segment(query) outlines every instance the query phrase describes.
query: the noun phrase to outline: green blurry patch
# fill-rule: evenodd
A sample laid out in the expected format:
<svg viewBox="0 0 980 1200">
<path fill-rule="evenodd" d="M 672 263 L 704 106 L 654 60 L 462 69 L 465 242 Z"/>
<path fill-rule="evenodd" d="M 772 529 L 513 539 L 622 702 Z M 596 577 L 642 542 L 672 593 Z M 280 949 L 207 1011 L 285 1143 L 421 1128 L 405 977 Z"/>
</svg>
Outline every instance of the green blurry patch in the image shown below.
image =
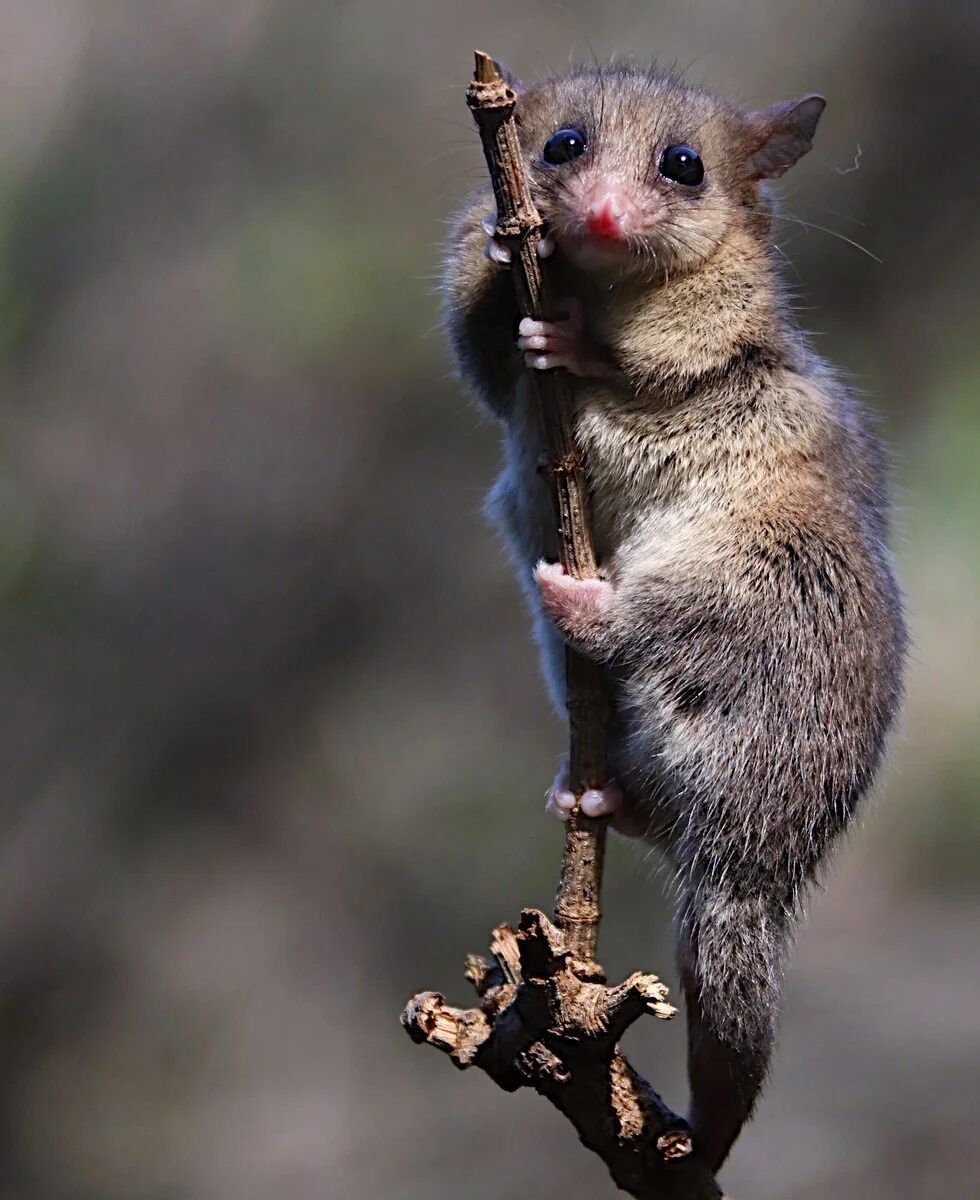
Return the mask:
<svg viewBox="0 0 980 1200">
<path fill-rule="evenodd" d="M 930 416 L 915 433 L 905 452 L 908 462 L 907 485 L 913 495 L 906 524 L 912 541 L 921 537 L 933 542 L 957 543 L 975 564 L 980 565 L 980 506 L 977 483 L 980 460 L 980 359 L 963 363 L 953 377 L 938 386 L 934 395 L 926 398 Z"/>
<path fill-rule="evenodd" d="M 0 458 L 0 606 L 7 608 L 20 606 L 33 588 L 40 552 L 36 514 L 27 489 L 5 459 Z"/>
<path fill-rule="evenodd" d="M 434 319 L 435 303 L 421 274 L 425 269 L 425 256 L 408 239 L 393 236 L 390 220 L 364 212 L 341 212 L 322 189 L 306 189 L 280 197 L 277 204 L 249 220 L 232 238 L 226 265 L 227 312 L 237 334 L 258 342 L 288 361 L 307 366 L 332 365 L 360 372 L 379 365 L 391 372 L 395 362 L 416 361 L 425 354 L 422 332 Z"/>
<path fill-rule="evenodd" d="M 970 354 L 956 363 L 953 374 L 924 399 L 926 416 L 903 449 L 904 462 L 901 525 L 906 537 L 898 541 L 901 580 L 907 592 L 912 639 L 905 736 L 897 748 L 907 766 L 888 778 L 896 805 L 892 826 L 895 840 L 891 848 L 903 884 L 946 891 L 976 890 L 980 857 L 980 741 L 976 738 L 980 713 L 980 675 L 977 598 L 980 581 L 980 493 L 977 482 L 980 459 L 980 361 Z"/>
<path fill-rule="evenodd" d="M 903 868 L 898 872 L 904 885 L 944 893 L 978 893 L 977 863 L 980 859 L 980 757 L 973 738 L 964 739 L 955 752 L 937 760 L 934 765 L 929 794 L 919 795 L 917 805 L 906 805 L 894 828 L 900 843 L 895 849 Z"/>
<path fill-rule="evenodd" d="M 18 341 L 27 323 L 28 314 L 30 310 L 29 293 L 17 271 L 14 250 L 18 225 L 19 206 L 16 192 L 10 181 L 0 180 L 0 358 L 5 358 L 11 349 Z"/>
<path fill-rule="evenodd" d="M 97 148 L 79 134 L 70 146 L 56 145 L 34 171 L 24 178 L 0 177 L 0 359 L 7 358 L 43 327 L 83 254 L 91 224 L 96 180 L 100 165 Z"/>
</svg>

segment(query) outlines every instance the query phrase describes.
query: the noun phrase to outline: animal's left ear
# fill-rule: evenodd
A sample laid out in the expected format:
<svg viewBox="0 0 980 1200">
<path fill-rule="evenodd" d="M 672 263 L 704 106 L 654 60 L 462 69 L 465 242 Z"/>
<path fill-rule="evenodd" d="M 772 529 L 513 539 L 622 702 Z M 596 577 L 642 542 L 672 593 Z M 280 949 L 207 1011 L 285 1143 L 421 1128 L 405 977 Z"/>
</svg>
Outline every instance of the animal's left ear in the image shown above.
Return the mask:
<svg viewBox="0 0 980 1200">
<path fill-rule="evenodd" d="M 751 179 L 775 178 L 782 175 L 812 148 L 812 142 L 819 119 L 827 103 L 822 96 L 814 94 L 798 100 L 777 104 L 750 116 L 750 126 L 759 139 L 746 161 L 746 168 Z"/>
</svg>

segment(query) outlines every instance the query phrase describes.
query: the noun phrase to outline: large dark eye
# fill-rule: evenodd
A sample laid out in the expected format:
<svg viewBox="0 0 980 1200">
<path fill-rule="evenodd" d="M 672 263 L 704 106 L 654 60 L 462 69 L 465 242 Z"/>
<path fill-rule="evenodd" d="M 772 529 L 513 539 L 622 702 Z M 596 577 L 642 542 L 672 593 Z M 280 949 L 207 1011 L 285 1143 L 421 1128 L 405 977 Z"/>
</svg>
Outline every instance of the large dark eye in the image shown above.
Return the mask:
<svg viewBox="0 0 980 1200">
<path fill-rule="evenodd" d="M 577 129 L 568 128 L 559 130 L 550 137 L 546 143 L 543 152 L 543 158 L 549 165 L 559 165 L 566 163 L 583 154 L 586 148 L 586 138 L 584 133 Z"/>
<path fill-rule="evenodd" d="M 662 155 L 659 167 L 660 174 L 664 177 L 680 184 L 691 187 L 700 185 L 705 177 L 704 165 L 696 150 L 686 145 L 676 145 L 666 149 Z"/>
</svg>

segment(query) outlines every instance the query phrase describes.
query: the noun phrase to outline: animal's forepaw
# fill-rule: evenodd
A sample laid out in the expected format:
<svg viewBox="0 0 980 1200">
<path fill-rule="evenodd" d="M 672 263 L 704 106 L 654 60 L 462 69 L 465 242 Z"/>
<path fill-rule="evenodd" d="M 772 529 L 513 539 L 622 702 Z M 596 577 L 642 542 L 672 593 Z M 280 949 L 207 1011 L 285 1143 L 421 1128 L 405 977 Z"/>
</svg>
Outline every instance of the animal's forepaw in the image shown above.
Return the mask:
<svg viewBox="0 0 980 1200">
<path fill-rule="evenodd" d="M 607 627 L 614 596 L 614 584 L 603 578 L 578 579 L 566 573 L 560 563 L 540 561 L 535 569 L 534 578 L 538 587 L 543 611 L 555 624 L 566 639 L 590 647 L 601 641 Z"/>
<path fill-rule="evenodd" d="M 495 214 L 490 214 L 481 221 L 481 227 L 487 235 L 487 240 L 484 251 L 487 258 L 501 265 L 509 265 L 513 259 L 510 247 L 496 237 L 496 219 Z"/>
<path fill-rule="evenodd" d="M 586 817 L 595 818 L 613 815 L 621 810 L 624 802 L 623 794 L 616 781 L 610 781 L 601 789 L 590 789 L 583 792 L 580 803 L 581 811 Z M 563 821 L 567 821 L 576 803 L 576 797 L 570 786 L 567 769 L 567 761 L 561 767 L 548 793 L 546 810 Z"/>
<path fill-rule="evenodd" d="M 512 252 L 509 246 L 496 237 L 496 214 L 491 213 L 481 221 L 481 227 L 487 235 L 487 242 L 485 248 L 486 257 L 501 265 L 509 265 L 512 260 Z M 546 235 L 539 237 L 536 249 L 540 258 L 547 258 L 554 252 L 555 246 L 554 240 Z"/>
<path fill-rule="evenodd" d="M 560 319 L 544 321 L 526 317 L 520 321 L 517 343 L 519 349 L 523 351 L 526 365 L 532 369 L 547 370 L 561 367 L 578 376 L 592 378 L 613 376 L 615 372 L 611 363 L 603 359 L 602 354 L 585 333 L 582 304 L 571 298 L 562 305 L 568 315 Z"/>
</svg>

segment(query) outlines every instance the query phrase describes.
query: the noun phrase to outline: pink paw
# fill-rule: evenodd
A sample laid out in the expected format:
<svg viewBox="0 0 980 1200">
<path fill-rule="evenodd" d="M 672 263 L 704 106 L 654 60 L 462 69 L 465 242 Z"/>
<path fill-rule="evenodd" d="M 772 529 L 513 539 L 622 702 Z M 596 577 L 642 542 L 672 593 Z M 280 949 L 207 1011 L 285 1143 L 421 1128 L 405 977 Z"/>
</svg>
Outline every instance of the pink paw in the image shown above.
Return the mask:
<svg viewBox="0 0 980 1200">
<path fill-rule="evenodd" d="M 577 300 L 569 299 L 563 303 L 569 315 L 561 320 L 544 321 L 526 317 L 520 321 L 517 347 L 524 352 L 525 364 L 532 369 L 547 370 L 561 367 L 580 377 L 608 377 L 615 374 L 612 364 L 603 361 L 600 353 L 585 333 L 582 304 Z"/>
<path fill-rule="evenodd" d="M 535 569 L 534 578 L 539 590 L 543 610 L 568 640 L 589 644 L 601 638 L 607 624 L 614 594 L 613 584 L 602 578 L 579 579 L 567 574 L 561 564 L 540 561 Z"/>
<path fill-rule="evenodd" d="M 584 324 L 581 304 L 577 301 L 566 301 L 568 316 L 562 320 L 548 321 L 538 320 L 528 317 L 521 320 L 519 327 L 518 348 L 523 351 L 526 365 L 534 369 L 545 370 L 563 367 L 576 374 L 585 374 L 583 369 L 588 357 L 584 334 Z"/>
<path fill-rule="evenodd" d="M 600 789 L 588 789 L 582 795 L 580 803 L 581 812 L 590 819 L 613 815 L 623 807 L 623 792 L 613 780 Z M 567 821 L 576 805 L 576 797 L 570 786 L 567 773 L 567 763 L 563 763 L 548 794 L 546 810 L 563 821 Z"/>
<path fill-rule="evenodd" d="M 481 227 L 488 237 L 485 249 L 485 254 L 487 258 L 501 265 L 510 265 L 512 258 L 512 253 L 510 247 L 496 237 L 496 213 L 489 215 L 482 220 Z M 546 234 L 539 238 L 537 245 L 538 257 L 547 258 L 554 252 L 555 246 L 554 240 Z"/>
</svg>

